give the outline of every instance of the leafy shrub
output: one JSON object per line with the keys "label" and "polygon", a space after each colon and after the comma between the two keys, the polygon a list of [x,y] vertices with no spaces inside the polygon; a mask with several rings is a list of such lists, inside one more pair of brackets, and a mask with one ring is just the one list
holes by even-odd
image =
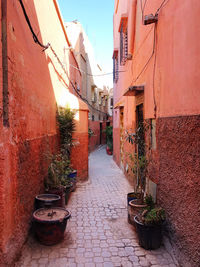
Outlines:
{"label": "leafy shrub", "polygon": [[57,118],[59,128],[60,136],[61,147],[65,149],[68,154],[69,157],[70,155],[71,148],[73,144],[73,140],[72,135],[75,130],[75,123],[74,121],[75,113],[68,108],[59,108]]}
{"label": "leafy shrub", "polygon": [[165,214],[165,210],[159,207],[155,208],[154,208],[148,211],[147,209],[145,214],[145,212],[143,212],[143,216],[142,220],[145,225],[158,225],[162,223],[165,219],[166,218]]}

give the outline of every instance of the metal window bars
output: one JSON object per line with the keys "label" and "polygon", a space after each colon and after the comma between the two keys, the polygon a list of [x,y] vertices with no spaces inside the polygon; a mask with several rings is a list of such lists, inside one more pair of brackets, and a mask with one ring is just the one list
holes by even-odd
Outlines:
{"label": "metal window bars", "polygon": [[122,20],[120,31],[120,63],[121,65],[125,65],[128,55],[128,32],[127,28],[128,27],[124,28],[124,24]]}

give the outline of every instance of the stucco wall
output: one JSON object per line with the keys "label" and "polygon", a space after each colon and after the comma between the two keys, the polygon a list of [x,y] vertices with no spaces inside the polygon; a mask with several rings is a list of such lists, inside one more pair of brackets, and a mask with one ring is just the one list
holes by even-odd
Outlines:
{"label": "stucco wall", "polygon": [[200,266],[200,238],[200,181],[199,177],[200,169],[200,140],[196,137],[200,136],[200,116],[183,116],[185,117],[161,118],[158,121],[157,138],[158,136],[159,164],[158,199],[161,205],[166,209],[169,223],[169,231],[171,232],[171,236],[176,245],[174,247],[177,253],[181,266],[191,266],[185,264],[189,263],[193,266]]}
{"label": "stucco wall", "polygon": [[[13,267],[12,262],[19,252],[26,238],[30,224],[33,207],[34,199],[37,194],[43,191],[43,181],[47,172],[48,162],[46,154],[56,152],[58,148],[56,117],[57,105],[66,106],[71,100],[72,109],[82,109],[87,114],[87,105],[70,96],[69,91],[73,91],[69,78],[74,82],[81,80],[81,75],[79,71],[71,70],[70,63],[76,66],[77,62],[69,49],[63,49],[70,47],[60,19],[60,15],[57,9],[54,1],[48,1],[44,0],[38,1],[23,1],[33,28],[39,39],[44,44],[50,43],[61,61],[65,63],[67,75],[63,70],[53,52],[50,48],[43,52],[41,47],[34,42],[30,31],[25,20],[19,1],[9,0],[7,9],[8,65],[8,82],[9,100],[8,107],[9,127],[4,127],[2,115],[0,119],[0,205],[1,212],[0,223],[0,266],[10,265]],[[86,115],[77,121],[78,134],[83,134],[88,132],[87,115]],[[87,138],[85,138],[81,149],[85,149],[84,156],[84,160],[86,163],[87,147]],[[0,89],[0,101],[2,107],[2,86]],[[87,162],[84,166],[85,177],[87,174]],[[2,69],[0,75],[0,81],[2,78]]]}
{"label": "stucco wall", "polygon": [[[123,119],[124,129],[135,128],[137,96],[122,96],[130,86],[144,85],[144,119],[156,119],[156,131],[157,149],[151,151],[151,161],[149,165],[149,176],[157,185],[157,200],[166,208],[168,219],[170,223],[169,231],[177,254],[182,266],[186,266],[189,261],[192,267],[198,265],[199,250],[197,244],[199,233],[198,221],[199,213],[199,196],[198,192],[199,182],[198,176],[199,168],[199,122],[200,107],[199,102],[200,96],[199,83],[200,71],[200,31],[199,18],[200,2],[195,0],[187,1],[188,0],[167,1],[159,11],[157,24],[143,25],[140,1],[130,0],[116,0],[114,16],[114,49],[120,49],[119,31],[120,19],[124,16],[128,16],[128,32],[133,32],[134,40],[132,59],[127,61],[124,66],[119,66],[119,79],[114,85],[114,102],[117,112],[114,111],[114,158],[120,166],[120,121],[119,108],[124,106],[124,115]],[[155,14],[163,1],[156,0],[147,2],[144,11],[144,15]],[[128,35],[128,47],[131,43],[130,35]],[[129,7],[134,6],[137,1],[136,9]],[[135,22],[132,15],[134,10]],[[124,152],[128,151],[127,147]],[[130,20],[134,22],[130,24]]]}
{"label": "stucco wall", "polygon": [[[105,132],[106,126],[106,122],[94,121],[89,120],[89,128],[95,133],[89,139],[89,151],[91,152],[93,151],[101,144],[106,144],[106,136]],[[102,125],[102,129],[101,138],[100,137],[100,122]],[[101,139],[101,143],[100,142]]]}

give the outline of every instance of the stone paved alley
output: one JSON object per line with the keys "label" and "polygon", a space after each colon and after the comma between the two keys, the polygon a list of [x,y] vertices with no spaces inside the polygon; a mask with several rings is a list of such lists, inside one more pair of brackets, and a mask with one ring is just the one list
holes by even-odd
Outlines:
{"label": "stone paved alley", "polygon": [[37,266],[42,267],[62,267],[67,266],[72,267],[77,266],[81,267],[104,266],[121,266],[125,267],[132,266],[152,266],[154,267],[163,266],[176,267],[172,258],[163,247],[155,251],[146,251],[139,247],[135,232],[132,226],[127,223],[127,219],[126,196],[132,189],[121,171],[116,165],[110,156],[106,155],[105,148],[101,147],[90,155],[89,161],[90,171],[90,181],[80,185],[72,195],[67,207],[70,211],[72,216],[67,226],[64,240],[59,244],[51,247],[40,245],[33,237],[29,237],[28,241],[24,247],[22,253],[20,260],[16,263],[16,267],[32,267]]}

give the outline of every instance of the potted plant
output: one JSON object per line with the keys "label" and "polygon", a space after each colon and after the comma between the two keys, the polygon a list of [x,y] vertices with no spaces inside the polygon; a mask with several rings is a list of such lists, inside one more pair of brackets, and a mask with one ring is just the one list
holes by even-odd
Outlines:
{"label": "potted plant", "polygon": [[135,145],[135,152],[127,153],[129,160],[129,165],[132,172],[135,178],[135,187],[134,192],[130,193],[133,195],[132,199],[129,198],[129,194],[127,195],[127,199],[131,201],[128,202],[128,222],[132,224],[134,224],[134,216],[140,211],[147,206],[144,202],[145,183],[147,171],[148,163],[148,161],[145,154],[145,146],[144,133],[145,129],[143,124],[139,124],[141,125],[137,128],[135,132],[130,132],[126,131],[126,139],[130,144]]}
{"label": "potted plant", "polygon": [[70,158],[71,150],[74,144],[74,140],[72,136],[74,131],[75,131],[75,120],[74,122],[75,113],[71,110],[72,109],[59,107],[57,116],[58,128],[59,126],[60,139],[61,149],[65,151],[65,152],[68,156],[68,158]]}
{"label": "potted plant", "polygon": [[107,126],[105,130],[106,136],[106,143],[107,147],[106,145],[106,150],[108,155],[112,155],[113,151],[113,127],[111,126]]}
{"label": "potted plant", "polygon": [[143,214],[139,214],[134,217],[134,220],[139,241],[139,245],[145,249],[149,250],[150,249],[155,249],[159,248],[162,242],[162,227],[163,223],[165,220],[165,210],[160,207],[156,207],[150,208],[148,205],[147,208],[141,213]]}
{"label": "potted plant", "polygon": [[62,150],[61,153],[54,155],[51,156],[51,160],[50,164],[48,168],[48,175],[45,180],[45,186],[46,192],[59,195],[61,197],[60,204],[61,207],[65,207],[65,195],[66,187],[68,191],[68,189],[71,184],[69,179],[68,176],[72,170],[70,166],[70,161],[66,153]]}

